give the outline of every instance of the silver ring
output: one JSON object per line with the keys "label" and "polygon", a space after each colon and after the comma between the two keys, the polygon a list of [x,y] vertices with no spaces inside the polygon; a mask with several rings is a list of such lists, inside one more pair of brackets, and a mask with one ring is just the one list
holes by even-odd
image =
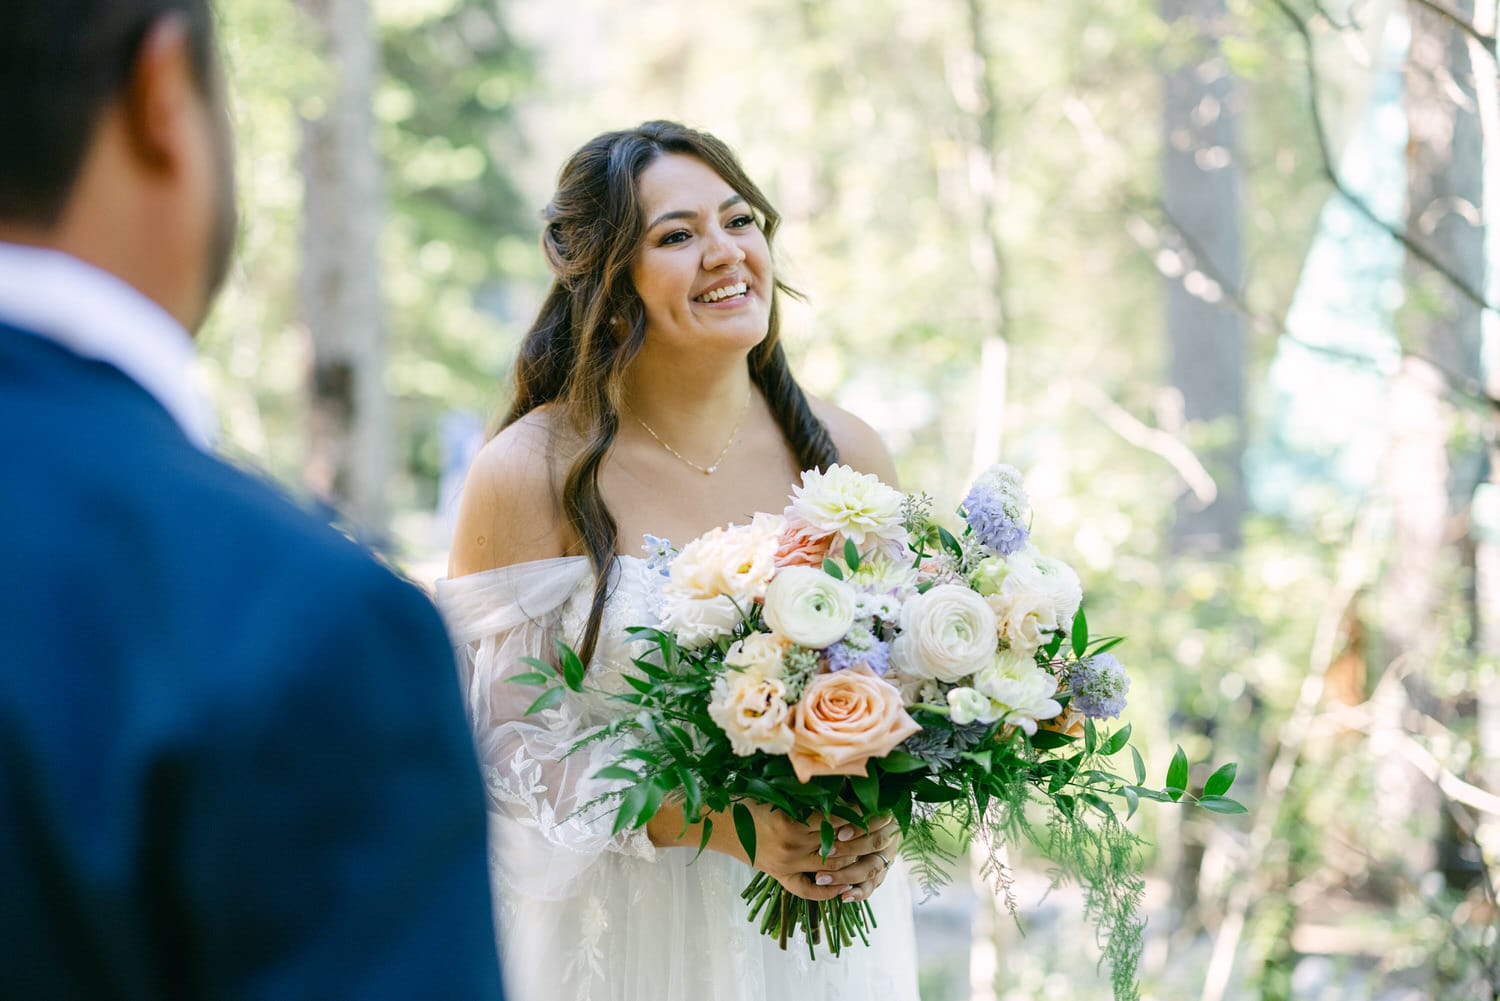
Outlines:
{"label": "silver ring", "polygon": [[890,860],[886,858],[882,852],[876,851],[875,853],[885,864],[885,869],[889,869],[891,865]]}

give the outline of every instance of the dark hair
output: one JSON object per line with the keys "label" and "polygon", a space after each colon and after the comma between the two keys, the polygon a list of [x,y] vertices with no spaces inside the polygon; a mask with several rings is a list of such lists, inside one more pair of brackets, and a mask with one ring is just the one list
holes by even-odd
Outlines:
{"label": "dark hair", "polygon": [[0,220],[45,227],[57,224],[80,171],[102,112],[125,85],[145,34],[163,15],[178,14],[186,19],[195,74],[206,95],[216,92],[217,71],[210,0],[3,0],[0,4],[0,166]]}
{"label": "dark hair", "polygon": [[[781,219],[766,197],[746,175],[730,148],[717,138],[670,121],[652,121],[633,129],[602,134],[589,141],[568,160],[560,175],[557,191],[544,213],[543,249],[555,277],[535,322],[523,341],[514,368],[514,397],[502,427],[547,403],[556,403],[585,442],[566,475],[561,498],[564,513],[590,559],[596,576],[591,614],[578,652],[587,663],[596,645],[608,589],[608,571],[618,543],[618,527],[601,494],[597,477],[617,435],[626,369],[645,341],[645,311],[629,275],[646,226],[637,186],[644,169],[665,154],[685,154],[703,161],[752,206],[769,247]],[[796,294],[778,279],[773,290],[767,336],[748,356],[751,379],[759,387],[801,468],[821,468],[837,461],[837,448],[790,372],[779,338],[778,294]],[[624,323],[624,337],[610,327],[615,317]]]}

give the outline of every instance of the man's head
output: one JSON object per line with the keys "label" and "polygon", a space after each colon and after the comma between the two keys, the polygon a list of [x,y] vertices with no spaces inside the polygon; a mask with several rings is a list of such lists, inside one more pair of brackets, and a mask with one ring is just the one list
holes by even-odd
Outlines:
{"label": "man's head", "polygon": [[0,8],[0,239],[61,249],[119,276],[167,309],[191,330],[200,323],[229,263],[235,229],[232,148],[215,50],[210,0],[2,0]]}

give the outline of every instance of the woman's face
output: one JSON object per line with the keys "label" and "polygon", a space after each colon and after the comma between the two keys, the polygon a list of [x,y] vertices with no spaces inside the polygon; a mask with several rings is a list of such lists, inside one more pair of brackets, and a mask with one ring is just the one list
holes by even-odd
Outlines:
{"label": "woman's face", "polygon": [[748,203],[710,167],[692,155],[667,154],[654,161],[640,175],[638,188],[646,225],[642,244],[630,269],[634,286],[645,307],[647,344],[681,350],[700,350],[705,347],[750,350],[767,334],[773,282],[769,248]]}

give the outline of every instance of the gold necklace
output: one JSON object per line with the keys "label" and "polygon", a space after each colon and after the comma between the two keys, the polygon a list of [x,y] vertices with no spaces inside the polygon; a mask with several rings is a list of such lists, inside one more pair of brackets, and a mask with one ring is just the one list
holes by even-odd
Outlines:
{"label": "gold necklace", "polygon": [[711,465],[705,467],[684,456],[659,436],[654,429],[638,415],[628,403],[624,403],[625,408],[630,414],[651,436],[659,444],[673,456],[685,464],[707,476],[716,472],[725,456],[736,441],[741,427],[748,412],[752,393],[748,391],[740,416],[735,425],[728,440]]}

